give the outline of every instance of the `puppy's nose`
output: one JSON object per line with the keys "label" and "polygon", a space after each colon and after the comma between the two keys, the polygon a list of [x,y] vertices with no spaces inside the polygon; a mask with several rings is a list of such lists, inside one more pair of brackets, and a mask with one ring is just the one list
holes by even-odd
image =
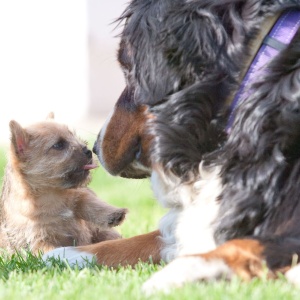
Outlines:
{"label": "puppy's nose", "polygon": [[92,151],[87,148],[88,147],[83,147],[83,151],[86,156],[91,159],[92,157]]}

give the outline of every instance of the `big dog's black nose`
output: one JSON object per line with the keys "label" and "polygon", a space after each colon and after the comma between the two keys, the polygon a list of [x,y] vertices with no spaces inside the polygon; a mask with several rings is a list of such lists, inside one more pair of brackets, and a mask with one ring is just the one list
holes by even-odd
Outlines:
{"label": "big dog's black nose", "polygon": [[97,151],[98,153],[97,148],[97,140],[94,144],[93,149],[93,153],[95,153],[97,155],[98,154]]}

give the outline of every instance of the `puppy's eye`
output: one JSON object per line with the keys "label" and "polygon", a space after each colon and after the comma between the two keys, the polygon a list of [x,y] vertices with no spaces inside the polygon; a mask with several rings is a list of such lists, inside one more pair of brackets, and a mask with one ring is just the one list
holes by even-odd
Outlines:
{"label": "puppy's eye", "polygon": [[59,141],[52,146],[53,149],[57,150],[61,150],[65,149],[67,144],[66,145],[66,141],[62,140]]}

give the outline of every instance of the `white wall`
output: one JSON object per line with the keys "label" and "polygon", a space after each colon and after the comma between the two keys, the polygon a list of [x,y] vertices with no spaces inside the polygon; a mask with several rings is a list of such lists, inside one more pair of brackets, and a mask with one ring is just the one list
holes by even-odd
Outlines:
{"label": "white wall", "polygon": [[[24,124],[40,120],[46,116],[48,112],[54,111],[58,120],[62,121],[87,131],[92,131],[94,136],[100,128],[102,120],[114,104],[124,85],[122,74],[116,61],[116,51],[119,39],[114,37],[120,31],[113,31],[114,26],[109,24],[123,11],[126,0],[0,0],[0,142],[8,139],[8,121],[14,119]],[[92,113],[100,119],[90,123]]]}
{"label": "white wall", "polygon": [[116,23],[114,22],[121,14],[125,8],[125,4],[127,4],[128,0],[88,0],[89,47],[89,87],[90,92],[89,111],[94,117],[101,114],[107,114],[112,108],[123,89],[125,85],[123,75],[116,60],[116,56],[119,40],[118,34],[120,34],[122,27],[120,26],[116,28]]}

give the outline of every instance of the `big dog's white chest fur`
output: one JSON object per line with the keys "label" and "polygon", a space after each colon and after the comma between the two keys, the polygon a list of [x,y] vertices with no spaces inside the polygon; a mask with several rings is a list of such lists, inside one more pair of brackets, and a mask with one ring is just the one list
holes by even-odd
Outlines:
{"label": "big dog's white chest fur", "polygon": [[200,165],[200,179],[192,183],[186,184],[180,184],[180,179],[172,175],[166,176],[162,170],[156,167],[152,174],[151,180],[154,193],[159,202],[165,207],[170,209],[168,213],[161,219],[159,228],[161,232],[164,247],[161,251],[162,259],[168,262],[181,255],[208,252],[216,247],[213,235],[214,220],[216,219],[219,205],[217,199],[221,191],[221,183],[219,175],[219,168],[215,167],[207,172]]}

